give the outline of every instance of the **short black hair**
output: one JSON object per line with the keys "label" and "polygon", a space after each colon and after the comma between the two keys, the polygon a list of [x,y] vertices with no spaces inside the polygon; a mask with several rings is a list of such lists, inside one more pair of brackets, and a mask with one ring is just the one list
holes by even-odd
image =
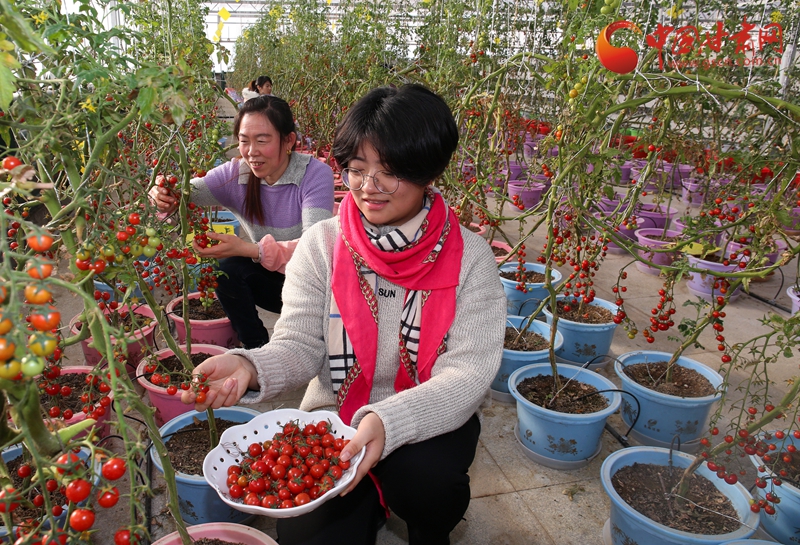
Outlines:
{"label": "short black hair", "polygon": [[283,138],[287,137],[290,133],[295,132],[295,127],[293,115],[289,104],[281,98],[270,95],[260,95],[244,102],[237,114],[234,120],[233,127],[233,135],[238,139],[239,132],[242,118],[247,114],[252,113],[259,113],[266,116],[271,123]]}
{"label": "short black hair", "polygon": [[271,84],[271,86],[273,82],[269,76],[260,76],[256,81],[256,86],[258,87],[262,86],[267,83]]}
{"label": "short black hair", "polygon": [[447,166],[458,145],[459,134],[451,110],[442,98],[422,85],[408,84],[399,88],[387,86],[371,90],[348,110],[335,131],[332,153],[338,164],[345,168],[357,154],[362,144],[366,142],[372,145],[385,167],[401,178],[418,185],[424,186],[440,176]]}

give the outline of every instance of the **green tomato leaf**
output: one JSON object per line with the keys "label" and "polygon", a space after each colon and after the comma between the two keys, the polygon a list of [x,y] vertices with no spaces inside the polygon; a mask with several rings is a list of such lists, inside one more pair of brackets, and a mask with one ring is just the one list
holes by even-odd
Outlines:
{"label": "green tomato leaf", "polygon": [[136,100],[138,106],[142,117],[148,117],[154,110],[157,93],[152,87],[143,87],[139,89],[139,93]]}
{"label": "green tomato leaf", "polygon": [[13,97],[15,87],[14,83],[16,79],[14,75],[9,68],[4,63],[0,63],[0,109],[4,110],[8,110]]}
{"label": "green tomato leaf", "polygon": [[615,195],[614,192],[613,188],[609,185],[605,185],[603,188],[604,195],[610,200],[614,200]]}

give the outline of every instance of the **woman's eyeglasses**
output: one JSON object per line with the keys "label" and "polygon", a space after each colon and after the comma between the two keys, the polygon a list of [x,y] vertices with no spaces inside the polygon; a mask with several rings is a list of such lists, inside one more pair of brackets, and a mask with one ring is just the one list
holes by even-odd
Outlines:
{"label": "woman's eyeglasses", "polygon": [[397,191],[401,180],[395,175],[389,172],[384,171],[380,171],[373,175],[366,174],[361,170],[353,168],[345,168],[342,172],[342,180],[345,186],[352,190],[361,190],[366,182],[367,178],[371,178],[374,186],[381,193],[389,195]]}

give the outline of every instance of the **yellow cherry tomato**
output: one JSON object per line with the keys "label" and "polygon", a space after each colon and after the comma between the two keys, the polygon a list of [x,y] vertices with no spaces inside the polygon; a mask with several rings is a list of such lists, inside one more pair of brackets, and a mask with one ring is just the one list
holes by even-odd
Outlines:
{"label": "yellow cherry tomato", "polygon": [[12,359],[1,364],[0,365],[0,378],[9,380],[13,380],[17,378],[21,371],[21,365],[19,361],[15,359]]}
{"label": "yellow cherry tomato", "polygon": [[14,343],[5,338],[0,338],[0,361],[4,361],[8,360],[13,357],[16,347]]}
{"label": "yellow cherry tomato", "polygon": [[28,341],[28,347],[31,352],[37,356],[46,357],[52,354],[58,345],[58,339],[52,333],[44,332],[31,334]]}

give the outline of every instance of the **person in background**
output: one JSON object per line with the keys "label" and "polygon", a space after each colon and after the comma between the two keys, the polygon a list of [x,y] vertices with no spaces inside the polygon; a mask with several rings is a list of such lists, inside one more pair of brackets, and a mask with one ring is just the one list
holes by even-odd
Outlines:
{"label": "person in background", "polygon": [[[255,348],[269,342],[269,335],[258,315],[256,306],[280,314],[282,307],[281,292],[284,284],[286,266],[302,234],[315,223],[332,216],[333,202],[333,172],[327,165],[306,155],[292,152],[296,137],[291,109],[283,99],[268,95],[263,95],[245,102],[234,121],[232,134],[237,138],[241,158],[236,158],[209,171],[205,177],[192,179],[190,201],[201,206],[223,206],[233,213],[252,242],[248,242],[238,236],[209,232],[208,237],[217,243],[202,249],[193,241],[193,248],[198,256],[219,259],[219,267],[225,274],[218,277],[217,295],[242,345],[247,348]],[[161,213],[173,213],[177,208],[178,198],[170,189],[156,184],[149,193]]]}
{"label": "person in background", "polygon": [[287,269],[283,309],[270,344],[254,350],[235,349],[204,361],[194,371],[207,377],[207,398],[199,404],[192,388],[182,393],[183,403],[195,403],[196,410],[264,401],[309,383],[300,410],[332,409],[358,431],[340,453],[345,462],[367,447],[353,482],[343,493],[306,514],[276,521],[280,545],[372,545],[389,509],[406,522],[411,545],[444,545],[470,505],[469,469],[474,457],[481,427],[477,413],[501,362],[507,305],[490,245],[461,225],[433,183],[443,173],[458,145],[458,130],[451,111],[442,98],[418,84],[398,88],[384,87],[372,90],[348,110],[335,133],[332,154],[344,169],[342,178],[350,191],[341,204],[340,217],[318,223],[304,234]]}
{"label": "person in background", "polygon": [[242,89],[242,98],[243,100],[242,105],[250,99],[258,97],[259,95],[256,85],[256,80],[252,80],[249,84]]}

